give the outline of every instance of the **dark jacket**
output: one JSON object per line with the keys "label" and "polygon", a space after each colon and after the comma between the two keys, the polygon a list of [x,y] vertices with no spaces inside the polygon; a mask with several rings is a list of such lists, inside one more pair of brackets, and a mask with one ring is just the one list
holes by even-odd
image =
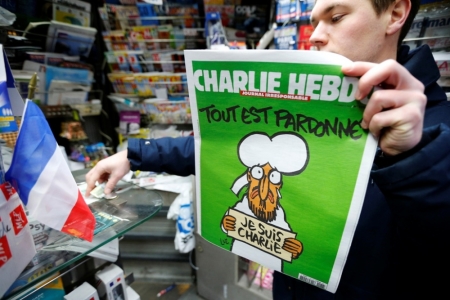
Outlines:
{"label": "dark jacket", "polygon": [[[274,299],[415,299],[421,296],[432,299],[433,295],[449,295],[447,287],[450,277],[450,241],[450,102],[446,101],[446,95],[436,82],[439,77],[439,71],[428,47],[424,46],[409,52],[409,48],[401,47],[397,60],[425,85],[428,101],[425,115],[423,139],[414,149],[395,157],[376,156],[363,206],[352,244],[337,292],[332,294],[277,272],[274,277],[273,292]],[[192,137],[187,138],[150,140],[130,140],[128,148],[132,169],[163,171],[180,175],[195,174],[194,141]]]}

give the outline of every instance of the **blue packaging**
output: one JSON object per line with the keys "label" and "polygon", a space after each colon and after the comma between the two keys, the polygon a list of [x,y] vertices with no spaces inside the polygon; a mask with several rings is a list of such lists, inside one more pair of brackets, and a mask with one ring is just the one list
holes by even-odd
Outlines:
{"label": "blue packaging", "polygon": [[4,54],[2,45],[0,45],[0,53],[3,54],[3,58],[0,59],[0,133],[11,132],[19,130],[15,121],[10,99],[9,93],[9,89],[13,89],[17,92],[12,74],[5,54]]}
{"label": "blue packaging", "polygon": [[144,3],[137,3],[136,5],[138,9],[140,17],[142,18],[140,23],[144,26],[149,25],[159,25],[159,21],[157,20],[145,19],[151,17],[156,17],[157,15],[152,4]]}

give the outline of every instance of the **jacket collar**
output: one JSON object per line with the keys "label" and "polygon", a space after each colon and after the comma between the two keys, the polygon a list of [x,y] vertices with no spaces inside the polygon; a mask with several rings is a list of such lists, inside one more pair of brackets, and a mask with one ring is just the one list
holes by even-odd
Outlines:
{"label": "jacket collar", "polygon": [[405,67],[412,75],[423,83],[425,87],[425,94],[427,95],[428,101],[441,101],[446,99],[445,93],[442,89],[436,82],[440,77],[440,73],[430,49],[428,45],[423,45],[410,51],[409,46],[403,45],[398,49],[397,61]]}

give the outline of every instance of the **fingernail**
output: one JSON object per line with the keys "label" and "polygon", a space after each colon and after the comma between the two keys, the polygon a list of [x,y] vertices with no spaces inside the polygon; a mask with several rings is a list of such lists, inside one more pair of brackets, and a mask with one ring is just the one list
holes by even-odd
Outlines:
{"label": "fingernail", "polygon": [[104,198],[108,200],[114,199],[117,198],[117,194],[113,192],[109,193],[107,193]]}
{"label": "fingernail", "polygon": [[363,120],[362,120],[360,125],[362,125],[360,126],[364,129],[368,129],[366,122]]}
{"label": "fingernail", "polygon": [[341,70],[344,72],[348,72],[352,70],[352,65],[350,64],[344,64],[346,65],[342,65]]}
{"label": "fingernail", "polygon": [[358,89],[355,93],[355,99],[357,100],[361,100],[361,94]]}

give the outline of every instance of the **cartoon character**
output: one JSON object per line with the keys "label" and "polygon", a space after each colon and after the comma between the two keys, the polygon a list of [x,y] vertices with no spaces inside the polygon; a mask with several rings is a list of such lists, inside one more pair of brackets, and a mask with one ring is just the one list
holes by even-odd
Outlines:
{"label": "cartoon character", "polygon": [[[283,185],[283,176],[291,176],[300,174],[306,167],[309,160],[309,151],[305,140],[299,135],[295,133],[285,133],[281,132],[270,137],[264,133],[251,133],[241,140],[238,147],[238,156],[241,162],[247,169],[234,183],[231,189],[236,196],[246,186],[247,190],[242,200],[237,202],[232,208],[269,225],[292,232],[290,226],[286,220],[285,212],[280,203],[281,197],[280,191]],[[247,257],[250,252],[256,261],[264,262],[267,267],[282,272],[283,264],[280,258],[267,251],[263,251],[245,242],[234,239],[230,249],[235,254]],[[281,248],[291,254],[293,259],[297,259],[303,250],[303,244],[295,238],[286,238]],[[227,212],[222,220],[222,230],[226,233],[236,230],[236,218]]]}

